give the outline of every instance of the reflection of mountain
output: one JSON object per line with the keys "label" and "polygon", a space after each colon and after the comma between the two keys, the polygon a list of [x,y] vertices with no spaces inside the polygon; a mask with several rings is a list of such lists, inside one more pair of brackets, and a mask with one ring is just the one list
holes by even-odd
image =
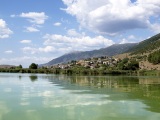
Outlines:
{"label": "reflection of mountain", "polygon": [[108,99],[116,101],[117,100],[139,100],[141,101],[149,107],[145,109],[147,109],[150,111],[157,112],[159,113],[160,112],[160,108],[156,106],[160,106],[160,78],[149,78],[145,77],[141,78],[135,77],[125,77],[121,76],[115,77],[94,77],[74,76],[70,77],[64,76],[53,76],[50,78],[51,77],[48,78],[50,82],[59,86],[66,90],[86,90],[82,92],[74,92],[77,94],[105,94],[110,96]]}

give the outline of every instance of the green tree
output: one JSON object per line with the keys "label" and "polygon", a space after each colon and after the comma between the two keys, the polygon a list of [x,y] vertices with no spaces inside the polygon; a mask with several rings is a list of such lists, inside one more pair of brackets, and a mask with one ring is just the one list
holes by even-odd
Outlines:
{"label": "green tree", "polygon": [[119,64],[118,62],[117,68],[120,70],[138,70],[139,68],[139,62],[133,59],[124,58]]}
{"label": "green tree", "polygon": [[126,67],[126,69],[131,70],[135,70],[139,69],[139,62],[135,60],[130,60],[130,61]]}
{"label": "green tree", "polygon": [[155,64],[159,64],[160,62],[160,50],[154,52],[150,54],[149,53],[148,60],[149,62]]}
{"label": "green tree", "polygon": [[118,67],[119,70],[124,70],[125,66],[125,64],[121,62],[120,62],[117,67]]}
{"label": "green tree", "polygon": [[22,69],[23,68],[22,65],[18,65],[20,66],[17,66],[17,68]]}
{"label": "green tree", "polygon": [[37,69],[38,68],[38,64],[32,63],[29,67],[29,69]]}
{"label": "green tree", "polygon": [[129,58],[124,58],[122,61],[123,64],[126,64],[129,60]]}

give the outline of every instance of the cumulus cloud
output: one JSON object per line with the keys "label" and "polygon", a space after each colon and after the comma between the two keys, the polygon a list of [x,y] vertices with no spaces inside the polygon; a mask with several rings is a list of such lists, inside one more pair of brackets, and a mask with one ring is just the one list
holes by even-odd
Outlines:
{"label": "cumulus cloud", "polygon": [[[43,37],[44,41],[43,45],[45,46],[39,47],[26,47],[22,48],[22,51],[27,54],[32,54],[49,53],[56,55],[54,56],[59,56],[64,54],[67,53],[75,51],[86,51],[103,48],[103,47],[107,47],[115,43],[113,41],[102,36],[97,36],[93,37],[87,36],[83,33],[79,33],[74,29],[69,29],[67,35],[51,34],[47,34]],[[30,41],[26,40],[22,40],[21,43],[27,43]]]}
{"label": "cumulus cloud", "polygon": [[21,40],[20,43],[27,44],[33,42],[30,40]]}
{"label": "cumulus cloud", "polygon": [[7,26],[6,22],[2,19],[0,19],[0,39],[6,38],[10,37],[8,36],[13,33]]}
{"label": "cumulus cloud", "polygon": [[133,3],[129,0],[78,0],[61,0],[63,1],[63,3],[68,7],[62,10],[64,10],[68,13],[76,17],[81,26],[97,32],[103,34],[107,34],[114,35],[120,32],[124,31],[138,28],[139,29],[145,29],[150,28],[151,25],[152,27],[152,23],[150,19],[151,17],[155,17],[157,20],[160,15],[160,4],[159,0],[144,0],[137,0],[137,1]]}
{"label": "cumulus cloud", "polygon": [[35,48],[33,47],[26,47],[22,48],[22,51],[27,54],[33,54],[40,53],[45,52],[43,53],[48,53],[52,52],[53,53],[58,51],[52,46],[46,46],[44,47]]}
{"label": "cumulus cloud", "polygon": [[[74,50],[79,51],[83,51],[97,49],[104,47],[110,46],[111,45],[115,43],[113,41],[103,37],[104,36],[101,36],[91,37],[82,35],[80,36],[76,31],[76,35],[73,34],[72,36],[66,36],[55,34],[46,34],[44,37],[45,40],[44,45],[51,45],[58,49],[61,49],[63,52],[63,48],[65,52],[76,51]],[[75,32],[74,29],[73,31]],[[78,34],[78,37],[77,35]]]}
{"label": "cumulus cloud", "polygon": [[67,31],[67,35],[75,37],[78,37],[83,36],[83,35],[79,33],[74,29],[70,29]]}
{"label": "cumulus cloud", "polygon": [[59,22],[57,22],[52,25],[56,26],[61,26],[61,23]]}
{"label": "cumulus cloud", "polygon": [[38,49],[30,47],[26,47],[22,48],[22,50],[23,52],[29,54],[27,53],[31,54],[34,54],[38,52]]}
{"label": "cumulus cloud", "polygon": [[30,12],[28,13],[22,13],[21,12],[20,17],[27,18],[31,23],[38,24],[44,24],[45,20],[49,19],[48,18],[47,14],[46,16],[44,12]]}

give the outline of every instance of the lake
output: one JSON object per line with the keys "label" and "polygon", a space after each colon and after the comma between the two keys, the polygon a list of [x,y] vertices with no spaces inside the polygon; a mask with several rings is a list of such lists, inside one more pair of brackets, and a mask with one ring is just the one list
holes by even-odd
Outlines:
{"label": "lake", "polygon": [[143,120],[160,120],[160,77],[151,77],[147,76],[143,77],[125,76],[72,76],[44,74],[20,74],[4,73],[0,73],[0,120]]}

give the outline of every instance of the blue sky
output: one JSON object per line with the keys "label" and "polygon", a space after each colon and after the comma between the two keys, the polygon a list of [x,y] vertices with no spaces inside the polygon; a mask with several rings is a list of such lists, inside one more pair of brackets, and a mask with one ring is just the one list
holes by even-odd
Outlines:
{"label": "blue sky", "polygon": [[126,43],[139,42],[160,32],[160,0],[119,0],[51,0],[22,0],[13,0],[15,1],[7,0],[0,0],[0,64],[6,64],[17,65],[22,64],[22,66],[27,67],[33,62],[40,64],[45,63],[66,53],[77,51],[85,51],[97,49],[106,47],[116,43]]}

